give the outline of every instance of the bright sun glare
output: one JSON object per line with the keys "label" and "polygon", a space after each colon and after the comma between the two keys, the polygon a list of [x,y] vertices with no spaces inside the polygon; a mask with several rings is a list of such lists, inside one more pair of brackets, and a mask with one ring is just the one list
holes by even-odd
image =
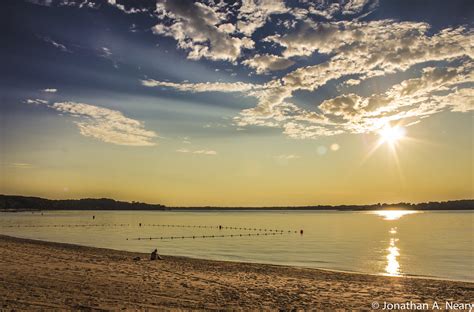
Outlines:
{"label": "bright sun glare", "polygon": [[375,214],[384,218],[384,220],[392,221],[393,220],[397,220],[406,215],[408,215],[418,213],[418,211],[406,210],[379,210],[381,211],[376,211]]}
{"label": "bright sun glare", "polygon": [[396,144],[399,140],[403,139],[405,135],[405,129],[399,126],[390,127],[392,126],[388,125],[387,125],[377,133],[380,135],[381,143],[387,143],[391,145],[392,145]]}

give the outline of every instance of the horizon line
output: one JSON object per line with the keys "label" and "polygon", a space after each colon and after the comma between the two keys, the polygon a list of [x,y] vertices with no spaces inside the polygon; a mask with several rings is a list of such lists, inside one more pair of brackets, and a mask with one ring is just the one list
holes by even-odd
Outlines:
{"label": "horizon line", "polygon": [[291,206],[287,205],[281,206],[215,206],[208,205],[190,206],[169,206],[158,203],[147,203],[147,202],[119,200],[113,198],[103,197],[90,197],[78,198],[58,199],[54,199],[37,196],[21,195],[0,194],[0,197],[6,196],[13,197],[33,198],[54,201],[58,201],[101,200],[111,200],[117,202],[132,204],[143,204],[152,206],[153,205],[162,206],[163,208],[176,209],[214,209],[218,208],[233,209],[237,208],[252,209],[273,208],[277,209],[288,208],[297,208],[320,207],[329,207],[333,208],[350,206],[357,207],[384,206],[411,205],[409,206],[435,203],[445,203],[461,201],[474,201],[474,198],[451,199],[447,200],[437,201],[411,202],[382,202],[367,204],[314,204]]}

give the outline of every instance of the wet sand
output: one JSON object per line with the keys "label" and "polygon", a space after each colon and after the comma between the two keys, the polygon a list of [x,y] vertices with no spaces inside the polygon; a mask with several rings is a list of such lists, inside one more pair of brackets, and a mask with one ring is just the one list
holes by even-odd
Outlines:
{"label": "wet sand", "polygon": [[[146,310],[151,311],[184,310],[302,310],[323,309],[328,311],[349,309],[370,310],[372,302],[377,301],[382,309],[384,301],[394,303],[415,302],[430,303],[437,301],[443,309],[445,301],[468,303],[474,298],[474,283],[415,278],[378,276],[337,272],[272,265],[203,260],[180,257],[164,256],[164,261],[148,261],[148,254],[143,254],[31,240],[0,236],[0,311],[21,310],[81,310],[86,311],[115,310]],[[133,257],[141,257],[141,261],[134,261]]]}

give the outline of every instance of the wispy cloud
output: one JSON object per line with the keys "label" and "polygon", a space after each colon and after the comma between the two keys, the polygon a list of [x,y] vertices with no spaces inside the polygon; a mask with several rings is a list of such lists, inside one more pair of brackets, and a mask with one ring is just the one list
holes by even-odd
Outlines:
{"label": "wispy cloud", "polygon": [[229,83],[220,82],[192,83],[176,83],[164,81],[159,81],[152,79],[148,79],[146,80],[141,80],[142,85],[148,87],[164,87],[176,89],[180,91],[197,92],[247,92],[256,89],[260,88],[260,86],[255,84],[241,82]]}
{"label": "wispy cloud", "polygon": [[44,104],[48,104],[48,101],[40,99],[27,99],[26,102],[28,104],[37,104],[35,105]]}
{"label": "wispy cloud", "polygon": [[280,155],[274,156],[275,159],[280,160],[290,160],[302,158],[300,156],[293,154],[284,154]]}
{"label": "wispy cloud", "polygon": [[157,144],[153,140],[158,136],[154,131],[146,130],[144,127],[143,122],[126,117],[119,111],[83,103],[69,102],[61,102],[52,104],[52,108],[63,113],[66,113],[81,120],[75,122],[79,129],[82,135],[118,145],[141,146],[152,146]]}
{"label": "wispy cloud", "polygon": [[131,14],[142,13],[146,12],[149,10],[146,8],[134,8],[132,7],[128,9],[125,6],[125,5],[117,3],[117,1],[115,0],[107,0],[107,3],[112,6],[127,14]]}
{"label": "wispy cloud", "polygon": [[13,162],[15,163],[7,163],[6,166],[11,168],[20,169],[30,169],[35,167],[32,164],[28,163]]}
{"label": "wispy cloud", "polygon": [[159,136],[153,131],[145,130],[143,122],[124,116],[122,112],[89,104],[73,102],[59,102],[49,105],[47,101],[38,100],[27,100],[27,103],[38,104],[45,104],[49,107],[59,112],[78,119],[74,122],[79,129],[81,134],[87,137],[91,137],[104,142],[120,145],[135,146],[153,146],[157,144],[154,140]]}
{"label": "wispy cloud", "polygon": [[26,1],[37,5],[46,6],[51,6],[53,2],[53,0],[28,0]]}
{"label": "wispy cloud", "polygon": [[272,71],[276,71],[285,69],[295,64],[295,62],[291,60],[281,56],[266,54],[263,55],[257,54],[255,56],[242,62],[242,64],[246,65],[252,68],[256,69],[256,73],[259,74],[266,73]]}
{"label": "wispy cloud", "polygon": [[45,88],[47,89],[42,89],[41,91],[49,93],[55,93],[59,90],[55,88]]}
{"label": "wispy cloud", "polygon": [[97,2],[89,0],[26,0],[26,1],[34,4],[43,6],[47,6],[47,7],[55,5],[60,6],[74,7],[81,8],[87,8],[96,9],[101,5],[97,3]]}
{"label": "wispy cloud", "polygon": [[177,149],[176,152],[181,153],[197,154],[204,155],[213,156],[217,155],[217,152],[213,150],[202,149],[196,150],[181,148],[182,149]]}
{"label": "wispy cloud", "polygon": [[42,39],[44,40],[44,41],[51,44],[56,48],[59,49],[64,52],[71,52],[65,45],[55,41],[48,37],[46,37]]}

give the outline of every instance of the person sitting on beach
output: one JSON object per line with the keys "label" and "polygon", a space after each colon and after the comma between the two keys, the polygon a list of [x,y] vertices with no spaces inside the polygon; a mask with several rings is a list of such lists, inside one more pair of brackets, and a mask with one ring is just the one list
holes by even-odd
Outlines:
{"label": "person sitting on beach", "polygon": [[151,260],[162,260],[162,257],[158,255],[157,250],[156,248],[151,254],[150,259]]}

